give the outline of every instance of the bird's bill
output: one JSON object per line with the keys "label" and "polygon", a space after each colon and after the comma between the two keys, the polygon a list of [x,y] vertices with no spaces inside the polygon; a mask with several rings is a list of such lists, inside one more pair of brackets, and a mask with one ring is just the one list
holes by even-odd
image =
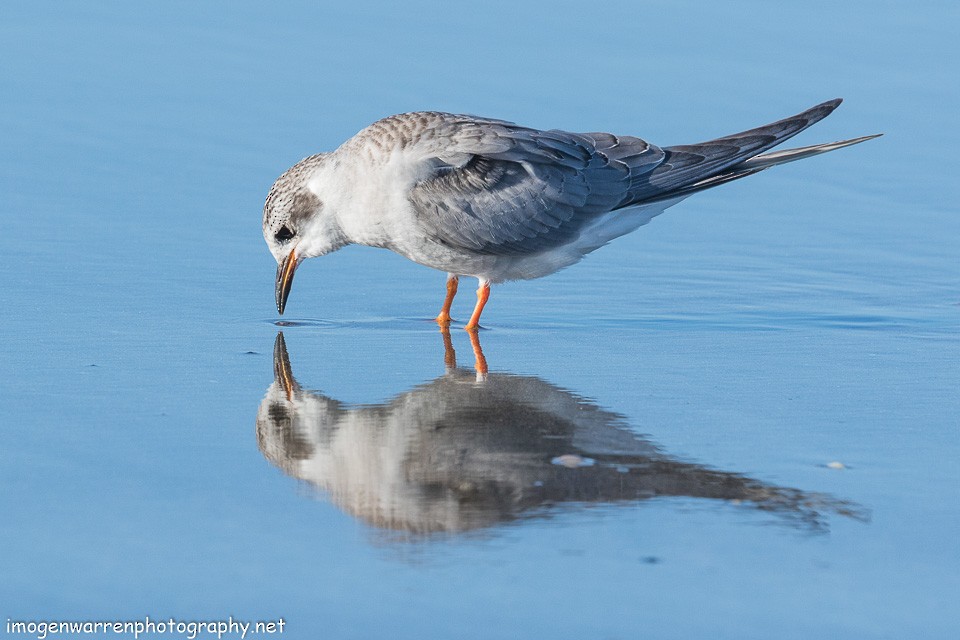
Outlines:
{"label": "bird's bill", "polygon": [[294,249],[279,263],[277,271],[275,288],[276,302],[279,314],[283,315],[285,307],[292,285],[294,273],[298,264],[298,259]]}

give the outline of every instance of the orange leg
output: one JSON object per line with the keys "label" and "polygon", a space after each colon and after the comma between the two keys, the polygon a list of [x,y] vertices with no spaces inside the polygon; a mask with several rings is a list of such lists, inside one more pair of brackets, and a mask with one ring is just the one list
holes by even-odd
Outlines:
{"label": "orange leg", "polygon": [[444,303],[440,313],[434,320],[443,327],[447,327],[451,322],[450,310],[455,296],[457,292],[459,279],[458,276],[452,275],[447,278],[446,287],[447,291]]}
{"label": "orange leg", "polygon": [[490,292],[490,286],[489,282],[481,281],[480,286],[477,291],[477,296],[478,300],[472,315],[465,329],[472,331],[476,331],[479,327],[479,322],[482,311],[489,298]]}

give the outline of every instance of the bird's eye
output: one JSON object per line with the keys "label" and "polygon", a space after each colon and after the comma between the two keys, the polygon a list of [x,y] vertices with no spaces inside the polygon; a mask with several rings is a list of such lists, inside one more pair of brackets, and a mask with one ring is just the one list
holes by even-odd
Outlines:
{"label": "bird's eye", "polygon": [[295,236],[294,232],[288,227],[284,225],[276,232],[275,237],[276,241],[281,242],[285,242],[289,240]]}

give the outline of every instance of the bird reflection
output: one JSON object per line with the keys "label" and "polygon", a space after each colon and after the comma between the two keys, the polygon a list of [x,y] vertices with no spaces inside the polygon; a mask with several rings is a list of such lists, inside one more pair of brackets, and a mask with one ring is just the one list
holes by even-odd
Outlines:
{"label": "bird reflection", "polygon": [[472,336],[476,370],[458,369],[449,334],[444,333],[446,372],[435,380],[419,385],[382,404],[349,406],[321,393],[303,390],[293,375],[282,332],[276,338],[274,354],[275,379],[260,406],[256,426],[258,445],[266,458],[289,475],[323,490],[338,507],[378,528],[421,534],[459,533],[528,517],[542,516],[561,505],[625,504],[658,497],[686,497],[734,503],[777,514],[783,521],[808,530],[825,530],[830,513],[865,520],[866,514],[860,506],[825,495],[772,485],[735,473],[720,471],[673,458],[631,430],[623,417],[538,378],[488,371],[477,336]]}

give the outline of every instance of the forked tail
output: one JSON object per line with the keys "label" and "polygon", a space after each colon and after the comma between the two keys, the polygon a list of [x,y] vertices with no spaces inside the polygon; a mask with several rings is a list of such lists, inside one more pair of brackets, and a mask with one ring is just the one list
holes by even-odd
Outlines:
{"label": "forked tail", "polygon": [[826,117],[842,102],[839,98],[816,106],[795,116],[740,133],[697,144],[664,147],[665,157],[662,163],[633,190],[630,206],[681,197],[753,174],[773,166],[809,157],[879,137],[882,133],[846,140],[766,153],[770,149],[778,145]]}

